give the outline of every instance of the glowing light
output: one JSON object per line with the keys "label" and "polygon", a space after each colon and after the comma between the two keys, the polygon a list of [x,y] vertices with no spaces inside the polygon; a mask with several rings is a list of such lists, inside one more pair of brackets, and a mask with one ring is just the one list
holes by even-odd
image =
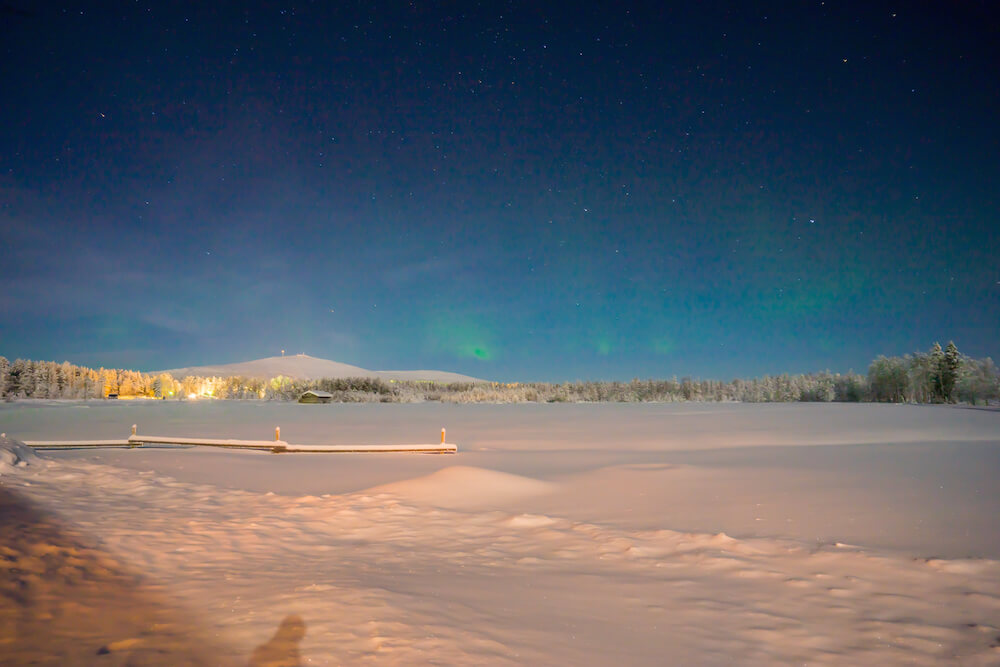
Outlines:
{"label": "glowing light", "polygon": [[469,358],[484,361],[489,361],[497,357],[497,349],[493,342],[494,337],[485,323],[463,316],[458,316],[448,313],[438,313],[433,316],[429,323],[427,335],[428,343],[435,348],[459,358]]}
{"label": "glowing light", "polygon": [[673,339],[665,336],[658,339],[653,342],[653,349],[655,353],[663,355],[668,355],[673,353],[676,349],[676,344]]}
{"label": "glowing light", "polygon": [[469,356],[484,360],[488,360],[492,358],[492,353],[485,346],[467,345],[459,349],[459,352],[464,356]]}

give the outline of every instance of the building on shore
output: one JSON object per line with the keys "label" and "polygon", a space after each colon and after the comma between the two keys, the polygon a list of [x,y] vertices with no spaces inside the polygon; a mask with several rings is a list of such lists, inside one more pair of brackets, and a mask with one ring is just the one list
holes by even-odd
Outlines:
{"label": "building on shore", "polygon": [[299,403],[330,403],[333,397],[331,393],[317,390],[308,390],[302,394],[298,400]]}

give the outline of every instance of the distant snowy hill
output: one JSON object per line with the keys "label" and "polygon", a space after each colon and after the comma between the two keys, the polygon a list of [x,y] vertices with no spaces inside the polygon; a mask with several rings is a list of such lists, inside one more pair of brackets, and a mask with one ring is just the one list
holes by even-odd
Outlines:
{"label": "distant snowy hill", "polygon": [[484,382],[480,379],[446,371],[426,370],[398,371],[373,371],[351,365],[300,354],[287,356],[278,356],[236,363],[164,370],[155,373],[167,373],[179,380],[187,376],[214,377],[228,377],[232,376],[255,377],[270,379],[279,376],[307,380],[330,378],[365,377],[389,380],[402,380],[448,382]]}

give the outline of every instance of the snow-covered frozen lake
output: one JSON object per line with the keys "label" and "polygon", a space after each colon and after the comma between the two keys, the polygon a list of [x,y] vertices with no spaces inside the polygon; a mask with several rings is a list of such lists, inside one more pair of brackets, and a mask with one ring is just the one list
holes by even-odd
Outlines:
{"label": "snow-covered frozen lake", "polygon": [[182,604],[201,608],[208,623],[242,659],[291,613],[308,626],[300,648],[309,665],[365,661],[612,664],[704,663],[841,662],[934,663],[944,658],[987,663],[1000,659],[989,629],[1000,625],[1000,411],[958,407],[830,404],[302,405],[282,402],[24,402],[0,405],[0,430],[19,440],[125,438],[134,422],[143,434],[268,440],[279,425],[284,441],[306,444],[435,443],[443,426],[458,455],[372,454],[281,454],[195,448],[44,452],[47,463],[7,471],[0,483],[72,524],[167,588]]}
{"label": "snow-covered frozen lake", "polygon": [[[818,542],[846,542],[902,549],[922,556],[1000,557],[1000,412],[943,406],[819,404],[652,404],[462,405],[423,404],[301,405],[296,403],[224,402],[93,402],[0,404],[0,429],[22,440],[127,438],[131,424],[138,423],[140,433],[268,440],[278,425],[285,441],[306,444],[435,443],[443,426],[461,451],[457,456],[374,455],[364,454],[275,456],[261,453],[210,449],[45,452],[51,458],[101,462],[134,470],[151,470],[183,480],[251,491],[296,494],[350,493],[461,464],[562,483],[562,492],[548,493],[547,504],[583,518],[620,523],[633,527],[725,532],[738,536],[784,536]],[[606,483],[618,489],[614,494],[598,492]],[[475,494],[461,502],[478,503]]]}

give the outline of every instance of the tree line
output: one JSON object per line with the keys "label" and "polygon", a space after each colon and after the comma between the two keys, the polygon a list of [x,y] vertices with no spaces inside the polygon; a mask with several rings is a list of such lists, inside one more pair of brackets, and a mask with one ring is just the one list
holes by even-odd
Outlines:
{"label": "tree line", "polygon": [[335,402],[383,402],[406,403],[433,401],[460,403],[579,402],[670,402],[693,401],[741,402],[858,402],[975,403],[1000,400],[1000,373],[990,358],[976,360],[961,354],[953,342],[943,349],[936,342],[929,352],[895,357],[878,356],[871,364],[866,375],[824,372],[726,381],[692,379],[646,380],[635,379],[629,382],[508,383],[444,383],[356,378],[301,380],[283,377],[267,379],[246,377],[186,377],[178,379],[168,374],[150,374],[121,369],[92,369],[71,364],[18,359],[11,363],[0,355],[0,396],[9,401],[21,398],[67,399],[124,398],[190,399],[205,398],[295,401],[308,389],[330,392]]}
{"label": "tree line", "polygon": [[952,403],[960,401],[972,404],[998,399],[998,370],[991,358],[977,360],[961,354],[951,341],[944,349],[936,342],[927,353],[916,353],[899,357],[880,356],[871,363],[868,373],[869,399],[878,402]]}

